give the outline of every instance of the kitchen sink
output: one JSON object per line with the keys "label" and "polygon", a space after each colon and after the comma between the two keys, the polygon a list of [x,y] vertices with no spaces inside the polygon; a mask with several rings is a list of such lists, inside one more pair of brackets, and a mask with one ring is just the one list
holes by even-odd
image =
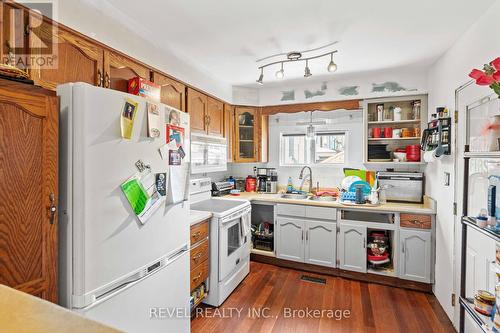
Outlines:
{"label": "kitchen sink", "polygon": [[299,194],[285,193],[281,195],[281,198],[288,199],[307,199],[308,197],[308,195],[306,194]]}
{"label": "kitchen sink", "polygon": [[333,202],[337,201],[337,198],[330,196],[313,196],[308,199],[315,201],[322,201]]}

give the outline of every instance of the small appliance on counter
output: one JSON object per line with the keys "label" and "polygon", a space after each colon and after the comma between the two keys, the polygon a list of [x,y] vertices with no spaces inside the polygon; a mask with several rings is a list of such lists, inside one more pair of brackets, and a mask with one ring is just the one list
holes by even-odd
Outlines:
{"label": "small appliance on counter", "polygon": [[241,192],[244,192],[245,190],[245,186],[246,182],[245,178],[235,178],[235,189]]}
{"label": "small appliance on counter", "polygon": [[230,194],[230,192],[234,187],[233,188],[233,183],[229,181],[222,181],[218,182],[212,182],[212,196],[222,196]]}
{"label": "small appliance on counter", "polygon": [[278,192],[278,176],[277,171],[273,169],[273,170],[270,171],[270,176],[268,176],[266,183],[266,193],[275,194]]}
{"label": "small appliance on counter", "polygon": [[262,193],[277,193],[277,181],[278,177],[275,168],[255,168],[257,184],[257,192]]}
{"label": "small appliance on counter", "polygon": [[398,202],[419,203],[423,203],[424,187],[424,174],[420,172],[377,172],[377,177],[379,186],[385,188],[386,201]]}

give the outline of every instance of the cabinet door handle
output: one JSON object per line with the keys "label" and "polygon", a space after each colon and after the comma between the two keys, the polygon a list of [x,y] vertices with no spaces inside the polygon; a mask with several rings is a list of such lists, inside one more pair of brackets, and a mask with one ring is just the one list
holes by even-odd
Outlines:
{"label": "cabinet door handle", "polygon": [[198,231],[192,234],[193,239],[194,238],[198,238],[200,236],[201,232],[199,231]]}
{"label": "cabinet door handle", "polygon": [[110,88],[110,77],[108,73],[106,71],[105,76],[105,84],[104,82],[105,88]]}
{"label": "cabinet door handle", "polygon": [[405,251],[405,246],[404,242],[401,243],[401,248],[403,254]]}
{"label": "cabinet door handle", "polygon": [[366,248],[366,239],[363,239],[363,248]]}
{"label": "cabinet door handle", "polygon": [[201,258],[202,254],[201,252],[199,253],[194,256],[193,255],[193,260],[196,261]]}
{"label": "cabinet door handle", "polygon": [[301,238],[303,242],[304,239],[304,232],[302,229],[301,234]]}
{"label": "cabinet door handle", "polygon": [[195,282],[201,277],[201,273],[200,272],[197,276],[193,277],[192,281]]}
{"label": "cabinet door handle", "polygon": [[306,241],[308,241],[308,230],[306,230]]}
{"label": "cabinet door handle", "polygon": [[98,87],[102,87],[103,85],[103,77],[100,69],[98,69],[98,73],[97,74],[98,78],[97,82],[98,80],[97,85]]}

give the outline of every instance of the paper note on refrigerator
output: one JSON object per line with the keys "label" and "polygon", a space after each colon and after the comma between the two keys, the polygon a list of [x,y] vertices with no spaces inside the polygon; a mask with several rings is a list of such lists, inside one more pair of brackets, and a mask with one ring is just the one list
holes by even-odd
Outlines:
{"label": "paper note on refrigerator", "polygon": [[137,112],[138,103],[128,98],[126,98],[121,114],[120,120],[121,126],[121,134],[123,138],[127,139],[131,139],[132,135],[133,128]]}
{"label": "paper note on refrigerator", "polygon": [[157,138],[160,137],[160,130],[163,124],[161,120],[160,111],[160,106],[157,104],[151,102],[147,102],[147,109],[148,131],[148,136],[153,138]]}
{"label": "paper note on refrigerator", "polygon": [[141,214],[146,206],[149,197],[146,191],[143,187],[138,178],[134,176],[122,184],[121,188],[124,194],[131,206],[135,214],[137,215]]}

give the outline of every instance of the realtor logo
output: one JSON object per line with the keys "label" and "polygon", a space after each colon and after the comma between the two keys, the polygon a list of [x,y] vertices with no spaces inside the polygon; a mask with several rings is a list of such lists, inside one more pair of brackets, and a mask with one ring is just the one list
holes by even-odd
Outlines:
{"label": "realtor logo", "polygon": [[52,20],[56,21],[57,7],[57,0],[21,0],[16,2],[22,6],[19,6],[12,2],[6,1],[4,7],[4,28],[6,43],[5,51],[2,56],[2,63],[6,63],[25,70],[30,69],[57,69],[57,56],[58,46],[56,41],[57,31],[57,24],[49,23]]}

